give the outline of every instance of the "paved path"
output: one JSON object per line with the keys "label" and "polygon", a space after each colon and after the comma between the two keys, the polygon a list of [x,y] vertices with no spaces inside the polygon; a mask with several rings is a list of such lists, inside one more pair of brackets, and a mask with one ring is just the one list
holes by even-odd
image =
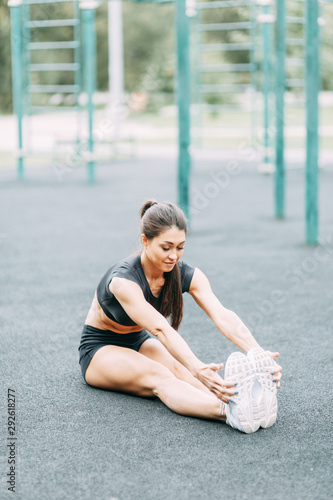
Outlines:
{"label": "paved path", "polygon": [[[177,128],[175,118],[166,115],[164,124],[163,115],[155,117],[151,124],[147,119],[137,120],[133,117],[125,118],[121,123],[119,134],[120,143],[114,144],[113,122],[105,109],[95,112],[94,123],[95,153],[98,160],[102,161],[119,156],[129,158],[132,154],[139,158],[175,158],[177,154]],[[27,153],[26,164],[31,165],[43,165],[47,162],[57,160],[65,162],[73,158],[75,151],[74,144],[77,138],[77,127],[79,122],[83,144],[83,151],[87,149],[87,117],[83,112],[80,121],[74,112],[60,112],[47,115],[36,115],[23,119],[23,141],[24,149]],[[206,126],[204,130],[196,130],[194,119],[192,139],[194,144],[191,148],[195,157],[214,157],[243,155],[247,152],[249,157],[263,157],[262,132],[258,129],[253,143],[246,113],[244,124],[239,116],[239,124],[234,122],[230,125],[219,122]],[[6,166],[16,167],[17,131],[16,117],[12,115],[0,116],[0,169]],[[319,161],[321,166],[333,165],[333,148],[327,145],[329,137],[333,136],[333,126],[320,126],[320,133],[323,138]],[[301,141],[298,145],[290,143],[285,153],[286,163],[305,162],[305,150]],[[285,126],[286,139],[305,138],[305,125],[294,124]],[[205,145],[205,149],[195,146],[197,133]]]}
{"label": "paved path", "polygon": [[[191,228],[183,258],[206,273],[216,294],[224,305],[238,313],[264,348],[280,351],[284,379],[279,395],[279,415],[274,427],[249,435],[244,435],[218,422],[185,417],[175,414],[159,401],[95,389],[84,384],[78,362],[78,347],[82,326],[99,279],[111,263],[133,251],[139,243],[137,218],[140,205],[148,197],[176,200],[175,165],[172,160],[150,160],[130,163],[125,161],[98,167],[98,180],[95,186],[86,185],[84,169],[76,168],[59,183],[51,168],[30,170],[24,182],[18,184],[12,171],[3,170],[0,174],[1,330],[0,373],[2,389],[1,399],[5,404],[8,387],[16,390],[17,434],[17,457],[16,498],[24,500],[89,500],[137,500],[268,499],[331,499],[332,422],[333,246],[333,170],[321,171],[320,236],[323,246],[312,248],[304,245],[304,193],[303,174],[299,169],[288,172],[287,220],[274,221],[272,177],[259,175],[254,167],[237,162],[239,169],[231,175],[226,161],[196,161],[193,168]],[[224,362],[235,347],[222,335],[189,295],[185,294],[185,314],[180,332],[198,357],[205,362]],[[1,406],[1,456],[0,499],[7,499],[7,414]]]}

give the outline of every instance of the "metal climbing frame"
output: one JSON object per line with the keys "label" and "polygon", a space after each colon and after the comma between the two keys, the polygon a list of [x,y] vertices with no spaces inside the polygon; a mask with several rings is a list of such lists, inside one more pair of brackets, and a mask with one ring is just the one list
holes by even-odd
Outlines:
{"label": "metal climbing frame", "polygon": [[[285,108],[305,108],[304,92],[305,78],[305,54],[304,49],[305,45],[304,34],[304,29],[300,36],[295,36],[294,27],[305,26],[304,9],[304,4],[295,0],[276,0],[276,76],[275,86],[276,98],[276,107],[275,111],[276,123],[275,161],[276,165],[275,176],[275,214],[277,218],[283,218],[285,213],[285,202],[284,183],[285,177],[284,164],[285,139],[284,141]],[[285,101],[285,92],[287,89],[293,96],[293,102],[289,103]]]}
{"label": "metal climbing frame", "polygon": [[[304,103],[306,112],[306,154],[305,177],[305,239],[306,243],[313,245],[318,243],[318,167],[319,145],[319,109],[318,98],[320,86],[320,27],[323,21],[320,17],[319,4],[318,0],[292,0],[299,4],[300,10],[304,9],[304,16],[287,16],[285,0],[276,0],[277,22],[276,59],[278,76],[276,82],[276,164],[275,187],[275,212],[277,217],[284,217],[284,182],[285,178],[284,165],[284,109],[285,105],[284,96],[285,87],[297,87],[305,89]],[[304,49],[302,56],[297,59],[289,59],[289,64],[300,67],[304,61],[304,77],[295,79],[286,77],[287,64],[286,53],[288,47],[300,47]],[[288,23],[304,24],[305,28],[303,39],[291,38],[285,35]],[[320,3],[332,4],[332,0],[327,0]]]}
{"label": "metal climbing frame", "polygon": [[[26,99],[24,112],[28,115],[44,112],[54,111],[54,106],[45,105],[43,101],[39,104],[32,103],[33,97],[40,97],[46,94],[57,94],[73,96],[73,104],[78,106],[81,87],[80,43],[78,2],[66,1],[54,3],[37,0],[23,0],[23,16],[22,23],[24,40],[23,47],[23,59],[25,68],[24,93]],[[65,27],[73,27],[73,39],[69,41],[35,41],[38,37],[38,32],[50,33],[52,28],[62,28]],[[39,76],[38,80],[42,79],[41,74],[49,73],[58,74],[73,73],[72,84],[46,84],[34,83],[34,76]],[[52,50],[58,50],[63,54],[69,50],[75,54],[71,62],[49,62],[49,55]],[[54,19],[49,19],[50,15],[62,14],[59,7],[60,3],[72,4],[73,11],[69,18]],[[39,56],[37,64],[32,62],[33,55],[37,52]],[[31,10],[35,7],[34,19],[31,16]],[[73,109],[65,106],[61,109]],[[66,53],[65,60],[69,59]]]}
{"label": "metal climbing frame", "polygon": [[[219,97],[223,102],[224,96],[235,98],[246,91],[250,92],[250,105],[252,137],[255,133],[256,113],[256,104],[255,97],[257,89],[256,81],[257,69],[256,61],[257,29],[257,6],[254,0],[225,0],[219,1],[213,0],[194,4],[197,12],[196,21],[193,25],[193,52],[195,64],[195,77],[196,87],[193,92],[195,104],[195,118],[199,128],[202,129],[203,115],[205,111],[217,113],[230,112],[239,110],[239,104],[218,102],[214,104],[207,103],[207,97],[214,95]],[[210,19],[212,11],[222,11],[228,13],[234,8],[241,9],[245,14],[246,20],[233,20],[225,22],[206,22],[208,14]],[[240,40],[228,42],[206,43],[210,33],[227,33]],[[245,54],[244,61],[232,64],[220,61],[229,52]],[[236,79],[240,78],[243,82],[222,83],[218,80],[228,74],[232,74]],[[207,75],[213,76],[213,82],[206,83]],[[210,58],[209,64],[206,58]],[[244,83],[247,78],[248,82]]]}
{"label": "metal climbing frame", "polygon": [[[30,116],[34,114],[53,111],[73,109],[80,111],[80,95],[84,89],[87,96],[88,127],[89,131],[87,146],[84,156],[87,162],[88,170],[88,180],[92,183],[94,179],[93,142],[93,103],[92,98],[95,87],[95,10],[99,5],[97,1],[61,0],[9,0],[8,4],[11,10],[12,62],[12,75],[14,108],[18,123],[18,178],[22,179],[24,175],[24,157],[28,154],[24,143],[22,121],[24,116]],[[71,40],[60,41],[54,41],[54,37],[47,41],[47,35],[54,29],[65,28],[73,28]],[[72,97],[72,106],[50,106],[50,100],[46,96],[53,94],[64,97],[67,101]],[[62,77],[65,83],[41,83],[45,78],[49,79],[51,74],[56,75],[58,80]],[[64,57],[64,62],[53,62],[49,60],[53,50]],[[76,140],[78,153],[80,151],[81,143],[79,131],[79,114]],[[68,74],[72,74],[72,83],[67,82]],[[81,60],[84,59],[84,73],[83,75]],[[67,5],[68,9],[61,9],[59,5]],[[81,17],[83,26],[83,39],[81,31]],[[61,165],[60,169],[67,169],[66,165]],[[39,35],[42,31],[41,41]],[[82,38],[84,41],[82,49]]]}
{"label": "metal climbing frame", "polygon": [[192,7],[186,7],[186,0],[177,0],[175,6],[176,39],[177,53],[177,70],[176,91],[178,110],[178,203],[184,211],[190,224],[190,215],[189,206],[190,202],[189,195],[189,186],[191,167],[191,158],[189,150],[191,140],[190,135],[191,126],[190,123],[190,103],[191,99],[190,95],[191,81],[190,58],[189,54],[190,30],[190,19],[193,15],[193,11]]}
{"label": "metal climbing frame", "polygon": [[306,220],[305,235],[307,244],[317,244],[318,240],[318,152],[319,136],[318,132],[319,120],[319,116],[318,97],[320,85],[319,52],[319,28],[318,24],[319,12],[319,7],[318,0],[306,0],[306,68],[305,77],[306,99],[306,125],[307,129],[306,150],[306,205],[305,214]]}
{"label": "metal climbing frame", "polygon": [[273,67],[272,61],[273,33],[272,27],[275,20],[275,16],[272,12],[272,8],[273,0],[257,0],[257,2],[261,7],[261,11],[257,17],[257,21],[261,24],[261,52],[260,56],[261,62],[261,88],[263,103],[263,163],[260,168],[264,172],[271,172],[273,159],[272,146],[272,135],[270,132],[271,128],[272,114],[273,109],[272,100],[273,80],[272,82]]}
{"label": "metal climbing frame", "polygon": [[[31,113],[36,110],[36,106],[29,106],[31,94],[38,94],[42,91],[51,91],[50,87],[33,86],[29,83],[24,86],[24,82],[30,82],[30,75],[27,71],[26,61],[30,60],[30,50],[57,49],[71,49],[75,51],[75,59],[71,66],[57,65],[46,66],[47,62],[42,63],[43,67],[34,66],[30,67],[31,72],[46,71],[73,71],[76,76],[74,85],[65,87],[59,86],[52,86],[52,92],[73,92],[77,97],[83,88],[86,92],[89,130],[88,147],[84,155],[87,161],[89,182],[94,182],[95,175],[93,125],[93,93],[95,89],[96,79],[95,10],[99,6],[99,2],[93,0],[87,1],[73,0],[76,11],[79,4],[83,28],[83,51],[81,42],[76,38],[71,42],[43,42],[44,45],[31,45],[38,42],[31,42],[31,29],[59,26],[59,20],[45,19],[34,25],[28,17],[29,10],[26,6],[51,4],[57,4],[71,0],[9,0],[8,4],[11,11],[12,67],[13,95],[14,109],[17,119],[18,135],[18,178],[22,179],[24,175],[24,157],[22,125],[23,116],[26,112],[24,103],[28,102],[28,107]],[[175,12],[175,22],[177,46],[177,78],[176,85],[178,109],[179,146],[178,163],[178,202],[185,212],[189,220],[189,183],[191,160],[189,151],[190,141],[190,81],[189,42],[189,20],[193,13],[189,0],[177,0]],[[76,32],[75,37],[78,37],[80,24],[77,17],[70,20],[63,20],[62,25],[75,26]],[[81,90],[80,64],[78,60],[80,52],[84,68],[82,80],[83,84]],[[150,0],[159,3],[168,3],[163,0]],[[23,51],[27,55],[23,62]],[[24,23],[24,38],[22,34],[23,30],[22,23]],[[66,169],[66,164],[59,167]],[[23,12],[23,2],[26,8]]]}

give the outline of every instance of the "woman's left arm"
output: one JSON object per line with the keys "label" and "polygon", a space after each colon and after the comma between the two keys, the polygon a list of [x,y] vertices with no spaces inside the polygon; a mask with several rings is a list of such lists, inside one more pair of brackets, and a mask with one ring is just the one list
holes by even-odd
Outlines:
{"label": "woman's left arm", "polygon": [[[200,269],[196,268],[191,281],[190,287],[188,292],[212,320],[222,334],[233,342],[237,346],[246,352],[255,347],[262,348],[255,339],[249,330],[236,313],[224,307],[213,292],[208,279]],[[281,368],[274,360],[277,387],[280,387],[281,372]],[[278,352],[267,351],[272,358],[276,358],[280,355]]]}

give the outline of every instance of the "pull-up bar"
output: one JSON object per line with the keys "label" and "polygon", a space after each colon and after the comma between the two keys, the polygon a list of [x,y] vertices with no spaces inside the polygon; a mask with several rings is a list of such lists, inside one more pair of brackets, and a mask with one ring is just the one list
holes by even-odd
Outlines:
{"label": "pull-up bar", "polygon": [[309,244],[317,244],[318,240],[318,127],[319,123],[318,116],[319,71],[319,32],[318,21],[319,15],[318,0],[306,0],[306,84],[306,124],[307,128],[306,151],[306,242]]}
{"label": "pull-up bar", "polygon": [[[305,48],[305,90],[306,112],[306,156],[305,179],[305,198],[306,202],[305,213],[305,239],[307,244],[318,244],[318,145],[319,141],[318,132],[318,116],[319,112],[318,101],[320,75],[319,66],[319,30],[318,21],[319,15],[318,0],[305,0],[305,39],[303,44]],[[277,0],[276,5],[277,22],[276,37],[276,133],[276,158],[275,181],[275,215],[279,218],[284,217],[285,207],[285,198],[284,194],[285,188],[284,145],[284,94],[286,82],[285,73],[286,33],[285,24],[287,19],[285,5],[285,0]]]}
{"label": "pull-up bar", "polygon": [[[179,135],[178,174],[178,202],[189,219],[189,183],[191,160],[189,151],[190,141],[190,89],[189,24],[189,17],[195,14],[194,10],[191,6],[191,0],[178,0],[175,4],[175,17],[177,48],[177,79],[176,86],[177,92]],[[96,50],[95,11],[100,3],[96,0],[78,0],[82,15],[84,42],[84,87],[87,97],[88,131],[87,151],[85,153],[85,158],[87,162],[87,172],[88,182],[93,183],[95,179],[93,120],[94,109],[93,102],[93,95],[96,85]],[[8,4],[11,9],[12,65],[13,95],[15,112],[18,124],[18,179],[24,179],[24,158],[22,130],[22,122],[24,111],[22,98],[24,89],[23,85],[22,42],[22,27],[21,10],[23,2],[28,5],[50,3],[54,0],[9,0]],[[37,88],[29,86],[29,92],[51,91],[55,89]],[[66,42],[66,48],[77,48],[72,44],[79,42]],[[78,89],[66,88],[56,89],[57,90],[67,92]],[[35,28],[45,26],[40,24],[32,24]],[[29,50],[38,48],[29,46]],[[158,3],[165,3],[162,1],[154,0]],[[66,66],[66,70],[73,69]],[[69,0],[57,0],[65,2]],[[58,43],[57,48],[61,48]],[[66,20],[67,24],[71,21]]]}

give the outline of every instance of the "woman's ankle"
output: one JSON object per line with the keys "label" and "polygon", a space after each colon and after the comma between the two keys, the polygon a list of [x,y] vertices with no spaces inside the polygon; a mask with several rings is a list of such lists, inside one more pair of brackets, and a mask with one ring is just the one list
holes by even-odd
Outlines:
{"label": "woman's ankle", "polygon": [[220,420],[226,422],[226,418],[225,403],[223,401],[219,400],[217,400],[218,402],[218,420]]}

